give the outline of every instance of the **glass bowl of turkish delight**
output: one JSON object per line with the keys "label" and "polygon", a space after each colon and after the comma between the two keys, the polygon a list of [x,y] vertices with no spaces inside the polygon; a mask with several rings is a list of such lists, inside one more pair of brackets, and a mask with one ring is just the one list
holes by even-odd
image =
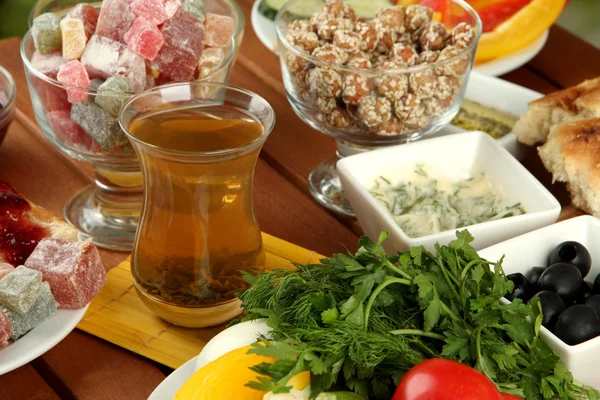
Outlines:
{"label": "glass bowl of turkish delight", "polygon": [[1,144],[7,133],[10,124],[14,116],[14,109],[16,93],[16,87],[13,78],[7,70],[0,66],[0,144]]}
{"label": "glass bowl of turkish delight", "polygon": [[237,35],[241,36],[237,22],[243,25],[243,21],[226,14],[216,14],[209,11],[209,4],[229,4],[224,0],[206,0],[206,7],[201,0],[106,0],[100,3],[80,3],[68,9],[58,7],[56,1],[41,1],[32,14],[43,10],[40,4],[46,4],[48,11],[34,17],[30,29],[22,39],[21,52],[36,120],[47,139],[73,158],[93,164],[96,176],[95,183],[74,196],[65,207],[65,218],[79,229],[83,237],[91,237],[98,246],[114,249],[131,250],[142,204],[142,179],[137,157],[117,120],[121,105],[134,94],[166,83],[199,80],[227,83],[236,52]]}
{"label": "glass bowl of turkish delight", "polygon": [[[370,10],[360,9],[354,10],[350,4],[340,0],[328,0],[323,4],[298,0],[291,0],[281,8],[276,18],[276,29],[284,84],[289,102],[296,113],[312,127],[337,139],[338,153],[342,156],[378,147],[415,141],[442,128],[450,122],[458,112],[463,99],[481,31],[481,22],[477,14],[464,0],[451,0],[449,9],[439,13],[424,5],[416,4],[405,7],[398,5]],[[348,215],[353,214],[342,194],[333,159],[318,167],[309,178],[311,192],[318,201],[330,208]]]}

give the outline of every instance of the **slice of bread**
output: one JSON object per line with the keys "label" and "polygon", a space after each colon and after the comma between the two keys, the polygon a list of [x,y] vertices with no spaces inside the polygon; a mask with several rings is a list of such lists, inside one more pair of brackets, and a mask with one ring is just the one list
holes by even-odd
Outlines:
{"label": "slice of bread", "polygon": [[557,125],[552,128],[545,144],[537,149],[545,168],[552,173],[554,181],[566,182],[571,196],[572,203],[582,210],[600,218],[600,118],[581,121],[576,121]]}
{"label": "slice of bread", "polygon": [[[24,212],[22,216],[25,216],[24,223],[33,225],[45,229],[48,233],[47,237],[72,241],[76,241],[78,237],[77,230],[72,226],[60,219],[56,217],[46,210],[22,197],[11,185],[4,181],[0,181],[0,199],[6,198],[6,192],[12,197],[8,197],[9,201],[27,202],[30,206],[30,209]],[[10,242],[16,242],[15,238],[11,239],[15,234],[13,231],[4,235],[14,235],[6,238],[10,240],[0,240],[0,242],[5,244],[6,248],[0,247],[0,267],[4,263],[10,263],[6,254],[13,248]],[[0,235],[2,235],[2,221],[0,218]],[[24,226],[26,230],[28,225]]]}
{"label": "slice of bread", "polygon": [[584,81],[578,85],[545,96],[530,103],[528,111],[516,123],[513,130],[517,136],[519,142],[529,145],[545,142],[553,125],[571,121],[600,118],[600,77]]}

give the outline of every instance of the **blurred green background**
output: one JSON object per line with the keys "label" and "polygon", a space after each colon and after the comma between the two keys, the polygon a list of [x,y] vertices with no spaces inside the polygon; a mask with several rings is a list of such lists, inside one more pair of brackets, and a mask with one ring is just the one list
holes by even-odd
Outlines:
{"label": "blurred green background", "polygon": [[[600,48],[600,24],[598,21],[600,14],[600,0],[571,0],[567,8],[559,20],[559,24],[591,43]],[[36,0],[0,0],[0,37],[19,36],[23,35],[27,28],[27,19],[29,11]]]}

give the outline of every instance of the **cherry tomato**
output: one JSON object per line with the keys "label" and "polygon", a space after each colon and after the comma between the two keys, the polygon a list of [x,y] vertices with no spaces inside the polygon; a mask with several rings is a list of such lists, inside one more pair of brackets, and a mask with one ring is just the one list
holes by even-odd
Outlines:
{"label": "cherry tomato", "polygon": [[470,367],[454,361],[443,359],[429,359],[413,367],[402,379],[391,400],[502,400],[500,393],[493,382],[488,379],[485,375]]}
{"label": "cherry tomato", "polygon": [[501,393],[501,399],[504,400],[523,400],[522,398],[511,394],[505,393]]}
{"label": "cherry tomato", "polygon": [[420,0],[419,4],[432,8],[436,13],[440,13],[443,21],[450,15],[451,5],[451,0]]}

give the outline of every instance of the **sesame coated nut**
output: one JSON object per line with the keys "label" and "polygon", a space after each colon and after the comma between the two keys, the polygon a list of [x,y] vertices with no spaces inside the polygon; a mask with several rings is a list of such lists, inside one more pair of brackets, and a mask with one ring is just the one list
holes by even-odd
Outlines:
{"label": "sesame coated nut", "polygon": [[440,51],[433,51],[427,50],[429,51],[424,51],[419,54],[419,64],[429,64],[433,63],[437,61],[440,55]]}
{"label": "sesame coated nut", "polygon": [[454,75],[448,76],[437,76],[437,91],[435,96],[439,98],[446,98],[451,97],[457,92],[461,85],[461,82],[460,78]]}
{"label": "sesame coated nut", "polygon": [[393,32],[397,35],[403,34],[405,30],[404,23],[404,8],[400,6],[392,6],[381,9],[376,13],[376,17],[382,24],[385,29]]}
{"label": "sesame coated nut", "polygon": [[329,63],[338,64],[342,64],[344,60],[345,56],[344,52],[333,45],[329,43],[323,45],[318,47],[313,51],[312,56],[318,59]]}
{"label": "sesame coated nut", "polygon": [[461,22],[453,28],[448,39],[448,44],[456,47],[460,49],[463,49],[467,47],[474,41],[476,36],[475,31],[472,26],[465,22]]}
{"label": "sesame coated nut", "polygon": [[424,28],[420,35],[419,40],[420,47],[422,51],[431,50],[441,50],[444,46],[444,44],[448,36],[448,31],[446,27],[441,23],[437,22],[429,22]]}
{"label": "sesame coated nut", "polygon": [[326,114],[326,120],[328,124],[336,128],[340,128],[348,126],[350,123],[350,118],[346,112],[339,108],[337,108],[332,111]]}
{"label": "sesame coated nut", "polygon": [[342,98],[345,103],[351,105],[357,105],[362,97],[369,95],[371,88],[372,84],[368,80],[368,78],[366,78],[360,74],[355,73],[351,73],[346,75],[343,80]]}
{"label": "sesame coated nut", "polygon": [[361,39],[360,45],[360,49],[364,51],[372,51],[377,47],[382,30],[381,23],[375,20],[375,21],[366,22],[360,21],[356,22],[354,27],[354,31],[360,35]]}
{"label": "sesame coated nut", "polygon": [[413,47],[416,51],[416,47],[415,43],[412,38],[412,34],[411,33],[405,32],[397,38],[396,43],[397,44],[401,44],[407,47]]}
{"label": "sesame coated nut", "polygon": [[317,96],[315,100],[315,105],[318,110],[324,113],[328,113],[331,112],[337,108],[337,106],[335,98],[331,97],[325,97]]}
{"label": "sesame coated nut", "polygon": [[391,102],[385,98],[373,96],[367,96],[360,99],[358,106],[358,117],[361,122],[367,126],[372,127],[387,121],[391,118]]}
{"label": "sesame coated nut", "polygon": [[340,74],[333,70],[318,67],[309,71],[306,78],[308,84],[309,90],[319,96],[326,97],[336,97],[340,95],[342,90],[342,80]]}
{"label": "sesame coated nut", "polygon": [[372,68],[372,64],[370,60],[366,58],[360,57],[356,57],[358,58],[350,58],[346,65],[347,67],[357,69],[370,69]]}
{"label": "sesame coated nut", "polygon": [[[377,87],[377,93],[382,96],[392,101],[398,100],[408,92],[408,79],[405,73],[392,72],[380,74],[382,75],[376,79]],[[381,63],[380,68],[386,70],[396,70],[407,67],[405,63],[398,61],[386,61]]]}
{"label": "sesame coated nut", "polygon": [[407,7],[405,11],[405,27],[409,32],[413,32],[426,25],[432,20],[433,16],[433,10],[429,7],[418,4],[414,4]]}
{"label": "sesame coated nut", "polygon": [[[459,57],[457,59],[437,68],[437,73],[447,75],[462,75],[467,72],[469,66],[469,62],[466,54],[465,56]],[[459,48],[452,46],[446,46],[441,52],[438,60],[441,61],[448,60],[457,56],[462,52]]]}
{"label": "sesame coated nut", "polygon": [[322,12],[324,12],[336,18],[348,19],[352,21],[356,21],[356,15],[354,9],[350,5],[346,3],[341,0],[327,0]]}
{"label": "sesame coated nut", "polygon": [[423,116],[424,112],[424,108],[421,107],[421,102],[418,96],[412,93],[408,93],[400,99],[394,102],[394,113],[399,120],[404,121],[409,120]]}
{"label": "sesame coated nut", "polygon": [[346,51],[350,51],[358,48],[361,41],[361,37],[358,33],[348,30],[339,30],[334,33],[333,41],[335,45],[339,48]]}
{"label": "sesame coated nut", "polygon": [[318,46],[319,39],[317,35],[313,32],[297,31],[289,31],[286,37],[287,41],[294,47],[296,47],[310,53]]}
{"label": "sesame coated nut", "polygon": [[409,66],[415,65],[419,63],[419,56],[414,47],[405,45],[400,43],[395,43],[392,49],[392,56],[396,59],[405,63]]}
{"label": "sesame coated nut", "polygon": [[293,31],[300,31],[313,32],[312,27],[309,21],[305,20],[296,20],[289,24],[288,30]]}
{"label": "sesame coated nut", "polygon": [[315,14],[310,18],[309,23],[313,32],[318,33],[318,29],[321,24],[327,19],[331,18],[331,16],[326,13],[322,11],[320,12]]}
{"label": "sesame coated nut", "polygon": [[319,38],[323,40],[332,41],[335,32],[339,30],[349,30],[353,28],[353,22],[347,19],[335,18],[328,18],[322,22],[319,26],[317,31]]}
{"label": "sesame coated nut", "polygon": [[425,98],[430,97],[434,95],[437,88],[437,78],[433,70],[428,69],[423,71],[416,72],[411,74],[409,78],[409,84],[410,92],[416,94],[421,97]]}
{"label": "sesame coated nut", "polygon": [[404,130],[404,125],[401,121],[394,117],[392,117],[387,121],[382,123],[374,126],[370,128],[370,131],[378,135],[383,136],[396,136],[402,134]]}
{"label": "sesame coated nut", "polygon": [[382,54],[389,54],[395,43],[397,38],[397,34],[393,31],[388,29],[384,29],[381,36],[377,46],[376,51]]}

